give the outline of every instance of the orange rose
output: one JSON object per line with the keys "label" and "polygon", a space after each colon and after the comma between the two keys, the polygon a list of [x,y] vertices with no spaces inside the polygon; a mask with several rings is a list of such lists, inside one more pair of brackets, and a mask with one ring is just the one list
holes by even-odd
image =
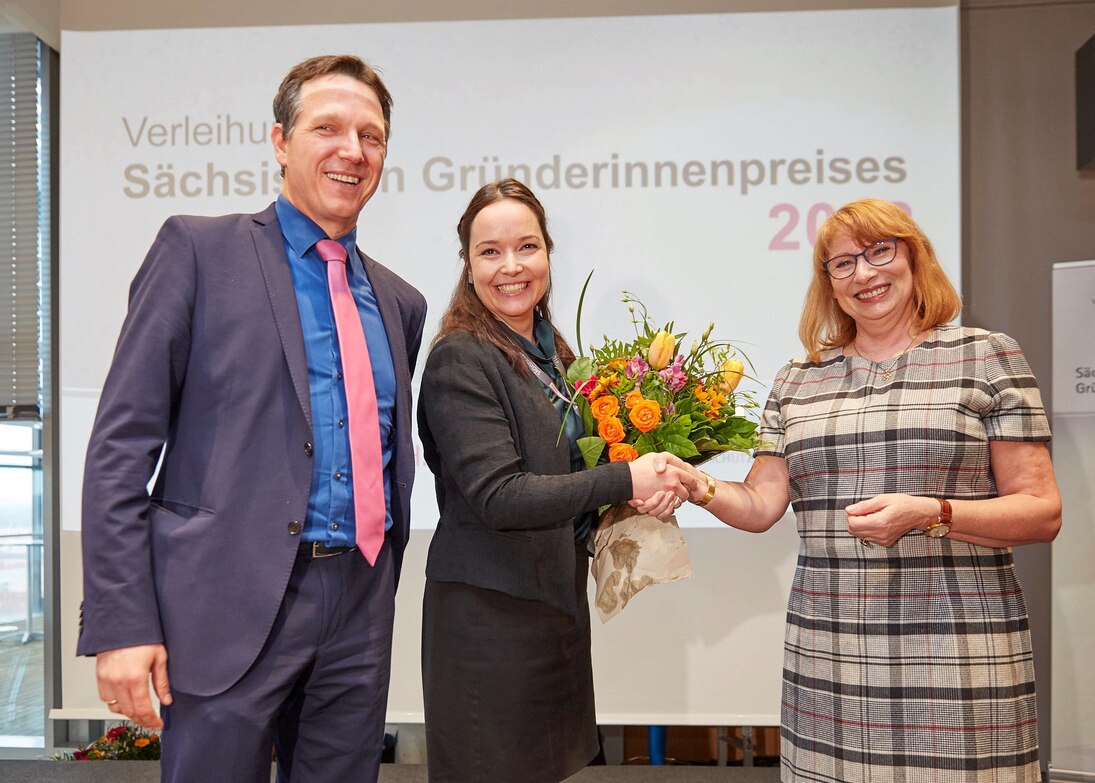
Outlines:
{"label": "orange rose", "polygon": [[614,444],[623,440],[625,436],[623,425],[619,418],[611,416],[600,420],[597,429],[599,436],[609,444]]}
{"label": "orange rose", "polygon": [[640,390],[636,389],[627,394],[625,398],[625,405],[628,410],[632,409],[637,403],[641,402],[644,398]]}
{"label": "orange rose", "polygon": [[629,419],[639,431],[645,433],[649,432],[657,426],[661,421],[661,409],[659,403],[654,400],[644,399],[636,404],[631,410],[629,414]]}
{"label": "orange rose", "polygon": [[612,444],[609,448],[609,458],[610,462],[617,462],[619,461],[630,462],[638,458],[638,452],[629,444],[622,442]]}
{"label": "orange rose", "polygon": [[599,421],[606,418],[615,416],[619,411],[619,401],[615,396],[607,395],[598,398],[590,404],[591,412],[594,418]]}

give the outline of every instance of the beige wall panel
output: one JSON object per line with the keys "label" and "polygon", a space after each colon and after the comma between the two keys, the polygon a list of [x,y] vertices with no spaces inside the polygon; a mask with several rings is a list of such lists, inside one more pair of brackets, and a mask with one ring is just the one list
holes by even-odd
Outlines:
{"label": "beige wall panel", "polygon": [[0,33],[31,32],[56,51],[60,44],[60,0],[0,0]]}
{"label": "beige wall panel", "polygon": [[[963,215],[965,323],[1004,331],[1019,340],[1041,385],[1047,405],[1051,399],[1051,267],[1054,262],[1095,257],[1095,174],[1076,171],[1074,53],[1095,31],[1095,2],[1059,2],[1031,6],[979,3],[962,11],[963,115]],[[1015,555],[1028,603],[1036,663],[1043,766],[1050,759],[1051,559],[1049,546],[1018,547]]]}
{"label": "beige wall panel", "polygon": [[738,11],[819,10],[843,8],[922,7],[954,6],[954,0],[689,0],[557,0],[550,3],[504,0],[470,0],[456,4],[448,0],[408,0],[398,3],[364,5],[356,0],[320,0],[303,4],[296,0],[265,0],[260,14],[246,4],[225,3],[220,0],[191,0],[185,3],[147,2],[140,0],[61,0],[61,28],[72,30],[83,30],[308,24],[538,18],[734,12]]}

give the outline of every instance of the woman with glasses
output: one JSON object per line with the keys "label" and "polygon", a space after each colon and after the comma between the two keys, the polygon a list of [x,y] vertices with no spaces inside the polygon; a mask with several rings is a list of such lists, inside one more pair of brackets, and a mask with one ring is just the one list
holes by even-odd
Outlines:
{"label": "woman with glasses", "polygon": [[1035,380],[1017,343],[1006,334],[946,324],[960,312],[960,301],[920,227],[894,204],[867,198],[844,206],[821,227],[814,252],[814,270],[799,328],[807,355],[788,363],[778,372],[762,420],[763,445],[745,482],[721,482],[699,472],[694,500],[728,525],[755,533],[769,529],[792,503],[802,543],[788,606],[783,683],[781,747],[783,781],[933,781],[1040,781],[1033,664],[1025,603],[1013,566],[1011,546],[1054,540],[1061,523],[1061,503],[1046,444],[1051,436]]}

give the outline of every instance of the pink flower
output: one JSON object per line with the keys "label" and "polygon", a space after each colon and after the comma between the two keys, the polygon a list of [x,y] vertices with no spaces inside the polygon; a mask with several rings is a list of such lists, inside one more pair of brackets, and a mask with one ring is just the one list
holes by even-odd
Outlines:
{"label": "pink flower", "polygon": [[599,383],[599,379],[596,375],[592,375],[589,379],[576,383],[576,390],[587,397],[595,391]]}
{"label": "pink flower", "polygon": [[683,372],[682,367],[685,357],[682,355],[678,355],[673,364],[660,371],[659,375],[666,384],[669,389],[674,392],[678,391],[686,385],[689,377]]}
{"label": "pink flower", "polygon": [[623,369],[625,374],[629,379],[643,378],[650,369],[650,366],[639,356],[634,356]]}

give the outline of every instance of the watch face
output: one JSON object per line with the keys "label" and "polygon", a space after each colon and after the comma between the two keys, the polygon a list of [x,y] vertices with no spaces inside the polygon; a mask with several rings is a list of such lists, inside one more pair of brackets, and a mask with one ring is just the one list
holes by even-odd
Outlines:
{"label": "watch face", "polygon": [[925,529],[925,535],[932,538],[941,538],[945,536],[950,532],[951,526],[950,524],[943,522],[938,522]]}

